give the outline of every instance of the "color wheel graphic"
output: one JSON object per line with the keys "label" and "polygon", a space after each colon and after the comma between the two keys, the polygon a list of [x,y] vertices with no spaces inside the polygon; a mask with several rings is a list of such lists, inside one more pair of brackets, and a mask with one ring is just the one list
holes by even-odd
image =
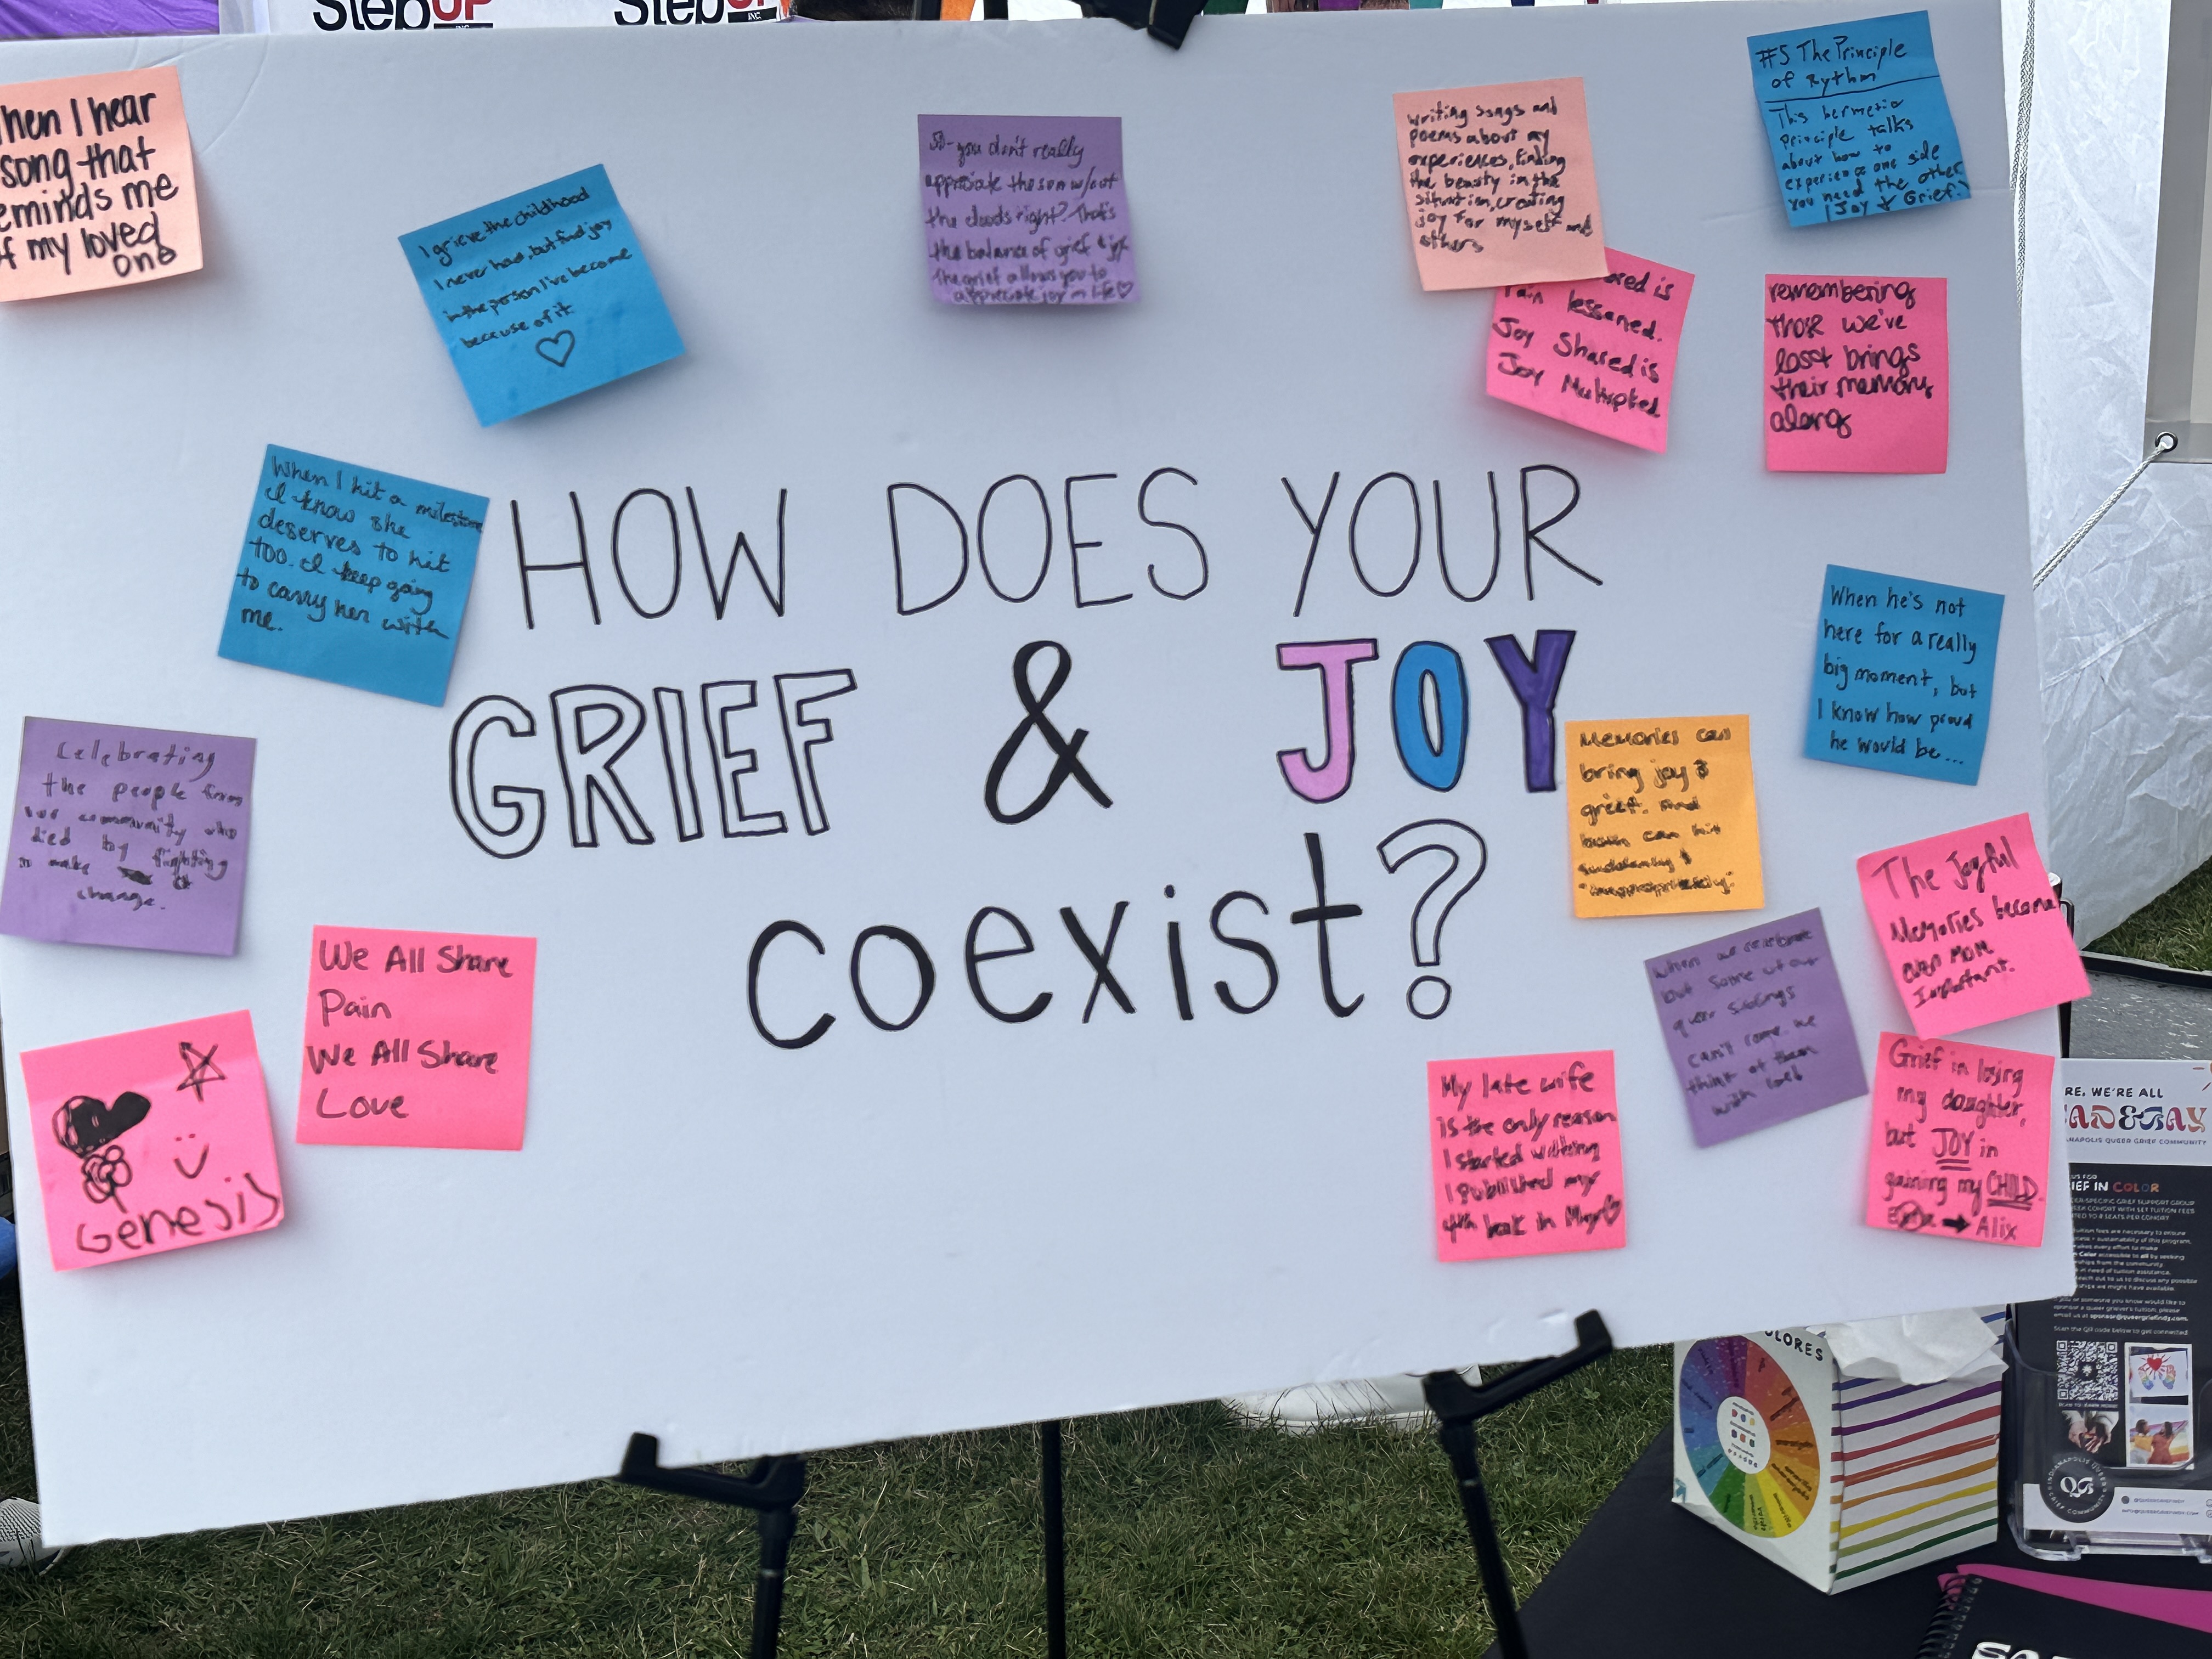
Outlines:
{"label": "color wheel graphic", "polygon": [[1759,1345],[1740,1335],[1697,1342],[1684,1358],[1679,1382],[1678,1419],[1684,1449],[1704,1492],[1715,1509],[1738,1529],[1758,1537],[1784,1537],[1804,1522],[1820,1492],[1821,1478],[1817,1437],[1804,1403],[1779,1364]]}

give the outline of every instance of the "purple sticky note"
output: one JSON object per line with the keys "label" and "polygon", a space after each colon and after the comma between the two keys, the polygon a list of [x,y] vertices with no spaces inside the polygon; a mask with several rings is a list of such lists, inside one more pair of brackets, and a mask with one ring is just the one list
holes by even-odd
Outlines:
{"label": "purple sticky note", "polygon": [[1087,305],[1132,301],[1138,297],[1118,117],[1070,118],[923,114],[918,118],[921,191],[931,292],[942,302],[962,305]]}
{"label": "purple sticky note", "polygon": [[1817,908],[1650,959],[1645,963],[1663,1036],[1682,1086],[1695,1140],[1706,1146],[1863,1095],[1868,1088],[1850,1017],[1829,948],[1821,915]]}
{"label": "purple sticky note", "polygon": [[36,939],[227,956],[234,952],[248,852],[254,739],[27,717],[4,881],[0,883],[0,933]]}
{"label": "purple sticky note", "polygon": [[0,38],[27,38],[213,33],[218,32],[220,19],[218,0],[0,0]]}

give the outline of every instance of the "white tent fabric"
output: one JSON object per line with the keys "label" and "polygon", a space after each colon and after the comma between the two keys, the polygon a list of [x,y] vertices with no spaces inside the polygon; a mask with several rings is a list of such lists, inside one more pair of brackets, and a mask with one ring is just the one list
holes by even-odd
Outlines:
{"label": "white tent fabric", "polygon": [[[2077,936],[2088,941],[2212,856],[2212,467],[2162,464],[2151,468],[2039,592],[2039,625],[2052,813],[2046,857],[2077,905]],[[2166,58],[2166,0],[2038,0],[2028,168],[2027,249],[2023,317],[2024,392],[2034,558],[2047,558],[2140,460],[2155,246]],[[2028,0],[2005,0],[2007,55],[2017,74]],[[1995,167],[1969,157],[1978,189],[1999,186]]]}

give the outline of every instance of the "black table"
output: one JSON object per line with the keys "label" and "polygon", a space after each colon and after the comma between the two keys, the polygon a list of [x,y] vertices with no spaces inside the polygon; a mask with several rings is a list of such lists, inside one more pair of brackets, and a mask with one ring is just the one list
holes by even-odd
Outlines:
{"label": "black table", "polygon": [[[1949,1560],[1921,1566],[1832,1595],[1823,1594],[1673,1503],[1672,1428],[1655,1438],[1528,1601],[1522,1616],[1532,1659],[1563,1659],[1603,1653],[1711,1657],[1736,1649],[1786,1654],[1794,1659],[1911,1659],[1941,1601],[1937,1577]],[[2175,1558],[2095,1556],[2075,1564],[2046,1562],[2024,1556],[2002,1529],[1997,1543],[1964,1552],[1955,1559],[2008,1565],[2081,1577],[2212,1590],[2212,1568]]]}

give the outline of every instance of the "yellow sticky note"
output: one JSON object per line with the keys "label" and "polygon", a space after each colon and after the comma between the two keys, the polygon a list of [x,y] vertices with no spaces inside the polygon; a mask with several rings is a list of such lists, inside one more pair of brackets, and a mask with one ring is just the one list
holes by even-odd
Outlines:
{"label": "yellow sticky note", "polygon": [[1570,812],[1570,866],[1576,916],[1595,917],[1761,908],[1765,903],[1747,715],[1571,722],[1565,726],[1566,790]]}
{"label": "yellow sticky note", "polygon": [[1395,94],[1394,108],[1405,191],[1420,283],[1425,291],[1605,278],[1608,270],[1582,80],[1569,78]]}
{"label": "yellow sticky note", "polygon": [[178,72],[166,66],[0,87],[0,301],[103,289],[197,271],[203,263],[193,162]]}

